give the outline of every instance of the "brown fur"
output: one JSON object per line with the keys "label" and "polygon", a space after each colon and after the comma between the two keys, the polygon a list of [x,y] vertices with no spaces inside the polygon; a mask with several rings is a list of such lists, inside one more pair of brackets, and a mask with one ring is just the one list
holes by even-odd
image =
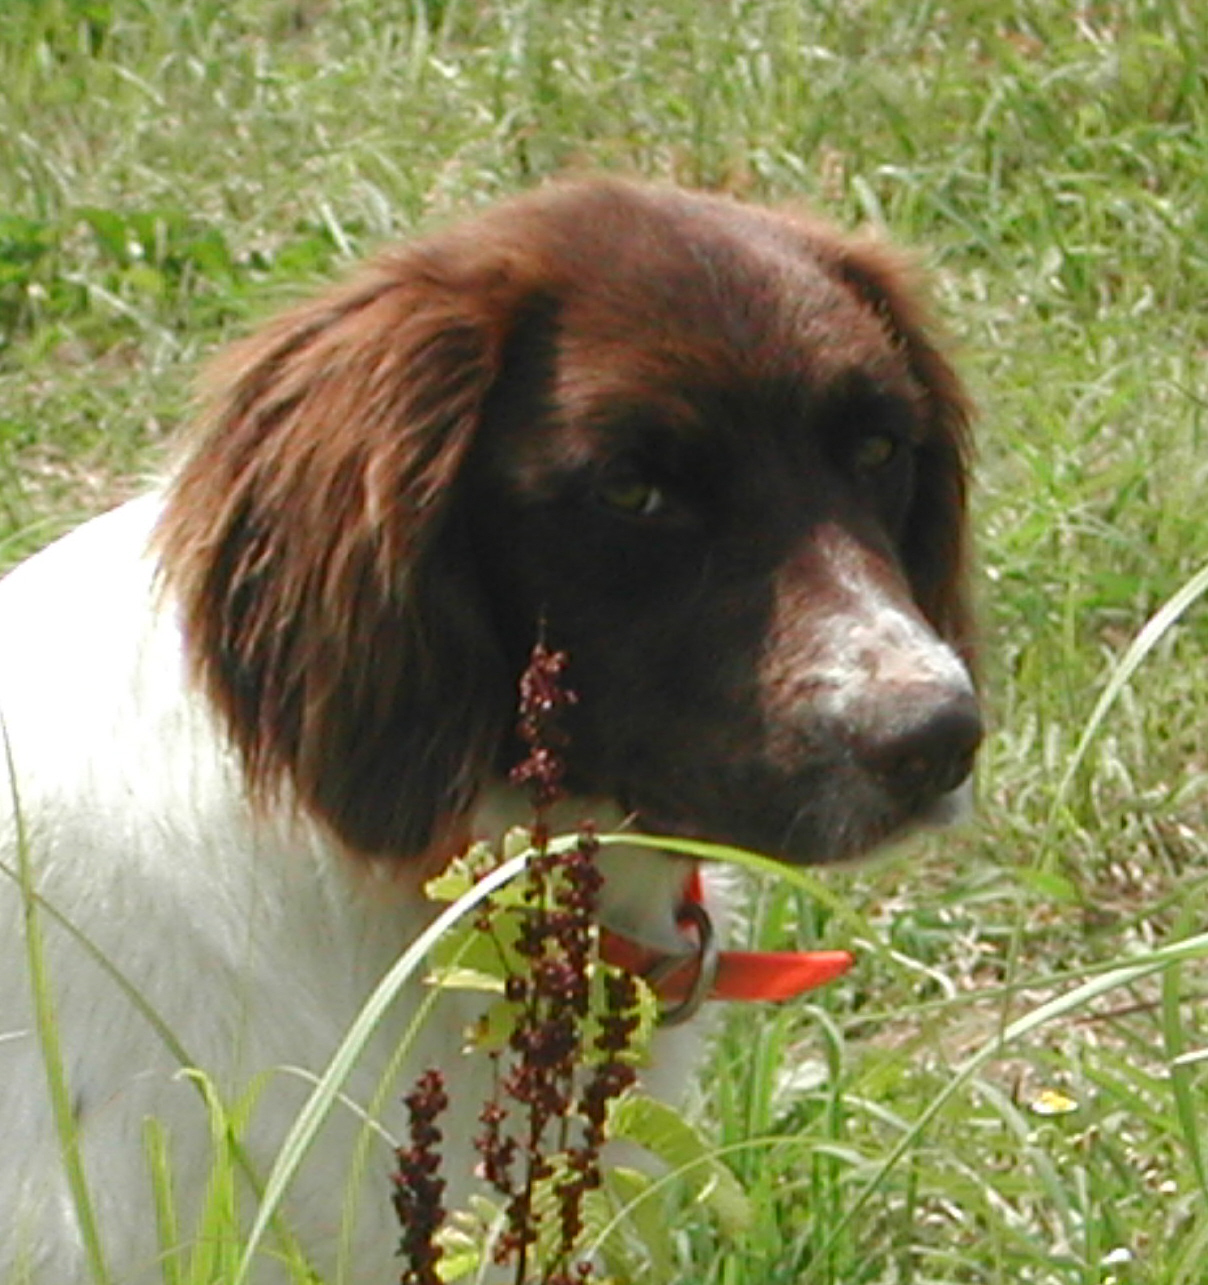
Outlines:
{"label": "brown fur", "polygon": [[[346,283],[285,315],[223,356],[209,372],[204,418],[170,496],[159,536],[168,586],[180,596],[193,668],[228,727],[259,796],[290,791],[357,853],[409,856],[438,841],[509,762],[517,673],[539,629],[571,651],[571,682],[583,695],[572,742],[571,783],[586,793],[614,794],[672,827],[775,845],[791,825],[780,796],[811,791],[831,764],[810,714],[808,616],[842,609],[830,562],[855,566],[968,659],[971,649],[964,512],[969,407],[951,366],[930,339],[910,274],[896,254],[798,214],[756,209],[718,198],[604,180],[555,185],[379,257]],[[599,515],[590,471],[647,448],[654,434],[661,469],[692,497],[657,527]],[[887,399],[909,422],[911,485],[852,481],[845,451]],[[879,839],[925,809],[927,790],[863,826],[827,815],[824,839],[782,845],[792,860],[823,860]],[[892,703],[888,695],[860,712],[858,735]],[[966,768],[971,747],[952,750]]]}

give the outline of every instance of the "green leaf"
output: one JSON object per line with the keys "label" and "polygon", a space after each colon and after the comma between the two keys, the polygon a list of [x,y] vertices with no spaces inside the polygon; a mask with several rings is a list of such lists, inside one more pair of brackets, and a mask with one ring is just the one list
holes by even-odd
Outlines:
{"label": "green leaf", "polygon": [[482,931],[475,922],[468,920],[442,938],[430,953],[434,974],[453,967],[466,969],[502,979],[510,973],[527,972],[527,964],[514,949],[521,927],[520,911],[493,904],[490,931]]}
{"label": "green leaf", "polygon": [[78,217],[91,229],[101,249],[112,259],[124,267],[130,262],[132,235],[129,224],[123,216],[113,211],[95,207],[82,207],[77,212]]}
{"label": "green leaf", "polygon": [[[604,987],[606,978],[611,974],[622,971],[602,962],[598,962],[590,968],[590,992],[588,1013],[582,1027],[583,1062],[588,1065],[595,1065],[617,1054],[600,1052],[596,1046],[601,1033],[601,1018],[608,1012]],[[619,1059],[634,1065],[647,1065],[650,1060],[650,1046],[659,1023],[661,1004],[655,992],[640,977],[636,977],[638,1001],[638,1025],[631,1036],[627,1050]]]}
{"label": "green leaf", "polygon": [[482,1260],[481,1244],[485,1242],[485,1233],[473,1234],[465,1229],[447,1224],[437,1232],[436,1239],[443,1252],[437,1266],[437,1272],[443,1282],[451,1282],[466,1278],[477,1271]]}
{"label": "green leaf", "polygon": [[462,967],[450,967],[441,969],[430,974],[426,981],[443,989],[463,990],[499,994],[504,993],[505,983],[498,975],[472,968]]}
{"label": "green leaf", "polygon": [[[425,884],[425,894],[430,900],[443,903],[452,903],[464,896],[485,876],[505,861],[532,851],[526,832],[511,831],[505,838],[502,858],[486,843],[473,844],[463,855],[454,858],[443,871]],[[518,906],[524,904],[525,881],[521,880],[514,884],[497,889],[491,903],[495,906]],[[518,833],[524,833],[526,841],[517,850],[507,841]]]}
{"label": "green leaf", "polygon": [[495,1052],[505,1048],[520,1019],[522,1011],[518,1004],[502,997],[491,1005],[469,1032],[469,1037],[476,1051]]}
{"label": "green leaf", "polygon": [[1022,869],[1017,872],[1018,881],[1045,900],[1071,904],[1077,902],[1079,898],[1077,889],[1073,882],[1055,870],[1049,869]]}
{"label": "green leaf", "polygon": [[[625,1166],[613,1166],[605,1170],[606,1192],[589,1193],[592,1199],[584,1204],[584,1226],[587,1243],[598,1244],[608,1271],[621,1280],[634,1279],[637,1274],[633,1251],[621,1229],[638,1241],[648,1260],[650,1273],[656,1281],[670,1279],[674,1264],[674,1245],[671,1222],[667,1217],[664,1201],[649,1198],[653,1182],[649,1174]],[[614,1216],[619,1209],[626,1211],[623,1221],[618,1223]]]}
{"label": "green leaf", "polygon": [[625,1095],[613,1104],[609,1116],[609,1138],[615,1140],[626,1140],[640,1146],[665,1163],[690,1189],[695,1200],[708,1208],[728,1234],[737,1235],[748,1229],[753,1218],[750,1200],[736,1176],[718,1157],[712,1146],[673,1107],[640,1094]]}

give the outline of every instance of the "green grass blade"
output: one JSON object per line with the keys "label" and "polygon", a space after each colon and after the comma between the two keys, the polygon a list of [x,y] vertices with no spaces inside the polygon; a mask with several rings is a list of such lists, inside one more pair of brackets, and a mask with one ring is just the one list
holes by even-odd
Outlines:
{"label": "green grass blade", "polygon": [[446,930],[526,868],[530,853],[523,853],[487,874],[463,897],[443,910],[402,955],[377,986],[358,1015],[290,1129],[267,1180],[261,1205],[252,1227],[232,1285],[245,1285],[260,1241],[287,1188],[372,1033],[402,987],[418,972],[425,962],[428,952]]}
{"label": "green grass blade", "polygon": [[1208,565],[1204,565],[1187,581],[1146,622],[1119,660],[1085,724],[1083,730],[1053,797],[1051,818],[1057,815],[1088,754],[1090,748],[1112,708],[1148,656],[1184,613],[1208,591]]}
{"label": "green grass blade", "polygon": [[80,1135],[73,1107],[54,1008],[53,991],[45,950],[39,900],[35,893],[33,865],[16,782],[16,772],[7,730],[0,718],[16,841],[17,860],[25,929],[26,954],[35,1020],[58,1142],[89,1272],[94,1285],[109,1285],[112,1279],[108,1270],[82,1156]]}
{"label": "green grass blade", "polygon": [[[1208,958],[1208,932],[1151,952],[1135,962],[1094,978],[1041,1005],[1014,1021],[956,1068],[952,1077],[888,1154],[875,1173],[831,1230],[822,1248],[824,1254],[839,1241],[858,1213],[884,1184],[890,1173],[917,1144],[926,1130],[947,1105],[988,1062],[999,1056],[1013,1044],[1050,1022],[1069,1015],[1104,994],[1185,962]],[[802,1277],[798,1285],[807,1285],[818,1277],[812,1266]]]}

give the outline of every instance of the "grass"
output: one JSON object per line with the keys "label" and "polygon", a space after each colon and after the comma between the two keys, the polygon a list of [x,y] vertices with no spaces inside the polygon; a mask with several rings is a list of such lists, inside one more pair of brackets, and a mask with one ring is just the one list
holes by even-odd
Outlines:
{"label": "grass", "polygon": [[[0,12],[0,558],[8,562],[136,486],[159,462],[184,415],[195,361],[259,315],[378,243],[569,167],[606,167],[721,187],[755,198],[807,198],[843,222],[873,221],[926,256],[942,312],[983,410],[978,500],[986,683],[993,719],[977,828],[915,846],[902,858],[832,878],[844,915],[778,886],[761,890],[750,934],[862,941],[856,978],[807,1009],[731,1016],[702,1082],[702,1113],[755,1199],[755,1225],[738,1239],[686,1217],[677,1282],[1196,1284],[1208,1280],[1207,1080],[1204,952],[1169,953],[1208,919],[1208,626],[1195,576],[1208,562],[1208,311],[1208,30],[1193,0],[1101,0],[1097,3],[895,0],[666,0],[444,0],[11,0]],[[1098,702],[1145,622],[1189,583],[1191,600],[1120,687],[1069,774]]]}

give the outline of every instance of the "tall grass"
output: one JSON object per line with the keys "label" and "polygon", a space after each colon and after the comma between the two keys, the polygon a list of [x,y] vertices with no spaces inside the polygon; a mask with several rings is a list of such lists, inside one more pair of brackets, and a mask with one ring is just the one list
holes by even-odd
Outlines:
{"label": "tall grass", "polygon": [[986,686],[995,729],[985,755],[978,826],[829,882],[842,910],[770,884],[754,898],[750,937],[857,940],[864,958],[852,981],[803,1009],[732,1013],[701,1085],[701,1114],[754,1197],[754,1225],[736,1239],[687,1214],[678,1242],[680,1282],[1035,1282],[1039,1285],[1195,1285],[1208,1279],[1206,976],[1197,935],[1208,909],[1208,630],[1203,607],[1208,485],[1208,27],[1194,0],[950,0],[675,0],[642,6],[616,0],[12,0],[0,9],[0,555],[8,562],[139,483],[185,414],[195,360],[283,298],[380,242],[568,168],[606,167],[724,188],[757,198],[809,200],[844,222],[872,222],[919,249],[935,276],[937,301],[983,408],[978,497]]}

